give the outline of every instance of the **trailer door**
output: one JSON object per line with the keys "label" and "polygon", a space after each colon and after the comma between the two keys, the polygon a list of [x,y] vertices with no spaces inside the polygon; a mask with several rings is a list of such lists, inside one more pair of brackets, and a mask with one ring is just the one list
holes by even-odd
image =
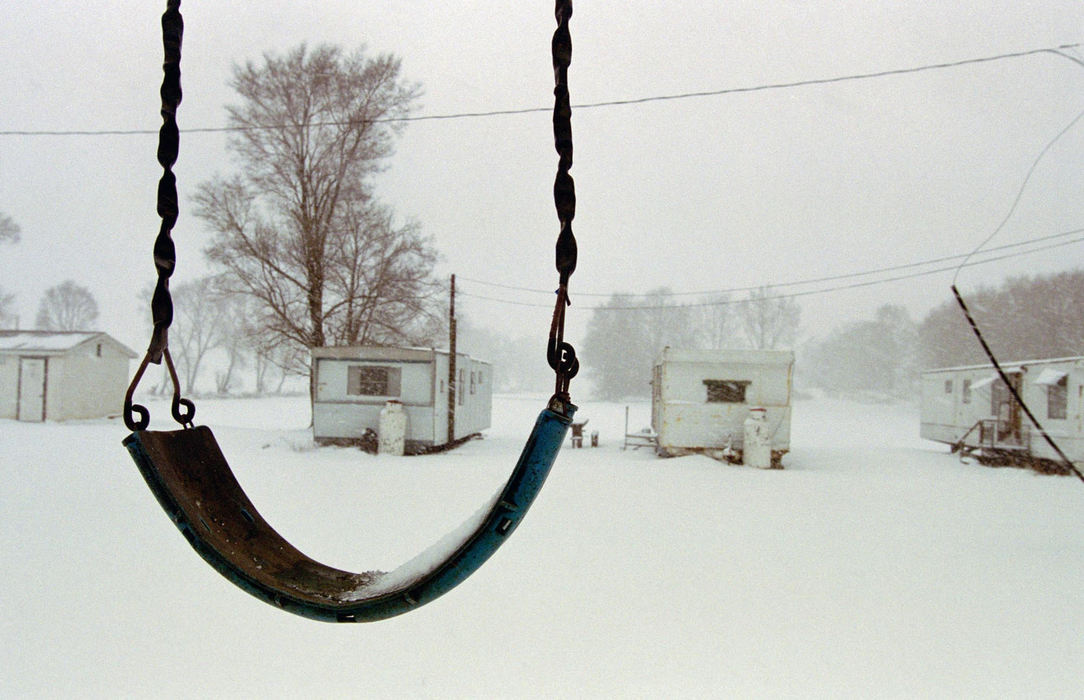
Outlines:
{"label": "trailer door", "polygon": [[[992,411],[997,420],[997,442],[1013,444],[1022,444],[1021,421],[1021,410],[1005,382],[999,378],[994,384],[991,391]],[[1006,373],[1013,388],[1017,394],[1022,396],[1022,373],[1018,372]]]}
{"label": "trailer door", "polygon": [[20,358],[19,373],[19,384],[17,417],[19,421],[40,422],[44,421],[45,415],[45,398],[46,362],[45,358]]}

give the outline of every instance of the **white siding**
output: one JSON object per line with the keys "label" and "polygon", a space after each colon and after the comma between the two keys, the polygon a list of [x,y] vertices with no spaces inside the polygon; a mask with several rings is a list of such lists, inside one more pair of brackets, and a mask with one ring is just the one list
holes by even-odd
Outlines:
{"label": "white siding", "polygon": [[62,357],[49,358],[49,396],[48,417],[55,420],[79,419],[121,414],[128,381],[129,359],[117,351],[111,344],[101,343],[101,356],[97,355],[99,343],[91,342],[80,345]]}
{"label": "white siding", "polygon": [[[978,421],[997,418],[993,401],[994,386],[1002,380],[989,381],[997,375],[992,366],[968,366],[927,371],[923,374],[920,434],[925,439],[951,444],[963,439],[968,446],[980,447],[979,430],[968,433]],[[1021,375],[1019,391],[1024,402],[1063,451],[1074,460],[1084,459],[1084,357],[1018,362],[1002,365],[1008,374]],[[1036,381],[1045,369],[1065,372],[1066,407],[1065,418],[1052,418],[1048,412],[1048,398],[1050,387]],[[1034,456],[1049,459],[1058,459],[1056,452],[1044,441],[1025,414],[1019,416],[1020,431],[1028,434],[1025,442]],[[965,382],[969,384],[969,400],[965,401]]]}
{"label": "white siding", "polygon": [[18,398],[19,356],[11,354],[0,354],[0,419],[13,419],[17,418]]}
{"label": "white siding", "polygon": [[[791,377],[794,355],[786,351],[700,351],[675,350],[667,348],[659,359],[653,374],[653,423],[662,449],[721,449],[729,445],[740,449],[743,438],[743,426],[751,407],[767,408],[767,420],[773,431],[772,449],[778,451],[789,450]],[[709,402],[707,381],[731,381],[745,384],[745,400],[741,402]]]}
{"label": "white siding", "polygon": [[61,420],[95,418],[119,414],[122,410],[124,394],[129,380],[130,351],[107,335],[99,333],[51,334],[23,332],[19,339],[25,347],[9,349],[0,354],[0,418],[18,418],[19,362],[22,357],[42,358],[45,362],[45,416],[47,420]]}
{"label": "white siding", "polygon": [[[380,412],[388,399],[395,398],[402,402],[408,418],[407,441],[439,446],[448,442],[448,356],[446,352],[410,349],[355,347],[351,348],[322,348],[313,350],[317,374],[316,395],[313,409],[315,438],[359,439],[366,429],[378,430]],[[457,387],[455,438],[463,438],[489,427],[491,411],[492,369],[488,364],[457,353],[457,375],[462,378]],[[400,390],[398,396],[365,396],[348,394],[350,367],[385,367],[400,372]]]}

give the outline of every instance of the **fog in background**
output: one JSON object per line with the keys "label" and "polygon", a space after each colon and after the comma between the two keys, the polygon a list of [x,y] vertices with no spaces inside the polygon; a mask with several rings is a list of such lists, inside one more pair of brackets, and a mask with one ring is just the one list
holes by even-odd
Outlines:
{"label": "fog in background", "polygon": [[[641,295],[664,286],[676,292],[730,291],[835,276],[840,280],[780,289],[801,294],[802,343],[824,337],[841,323],[873,315],[885,302],[903,305],[916,321],[950,297],[951,271],[910,277],[952,262],[857,278],[846,275],[968,253],[997,230],[990,247],[1025,242],[1084,228],[1084,119],[1053,141],[1084,109],[1084,51],[1069,49],[885,77],[578,109],[573,112],[579,267],[572,280],[568,338],[579,345],[594,307],[616,292]],[[100,305],[99,327],[141,352],[146,345],[148,312],[139,294],[154,278],[150,246],[158,229],[156,134],[20,135],[10,131],[157,131],[162,58],[159,20],[164,4],[132,1],[89,6],[72,2],[4,4],[0,12],[0,209],[21,227],[21,242],[0,249],[0,287],[15,295],[21,327],[30,328],[44,290],[70,278],[91,290]],[[574,105],[766,86],[881,72],[1062,46],[1084,41],[1084,7],[1078,2],[867,2],[597,3],[576,2],[570,87]],[[518,2],[384,3],[271,1],[262,3],[184,3],[181,130],[222,127],[232,65],[308,42],[394,53],[403,58],[403,76],[424,86],[420,117],[550,107],[553,83],[549,49],[554,22],[549,6],[527,7]],[[457,274],[457,311],[467,326],[515,338],[535,337],[541,364],[554,285],[553,246],[558,228],[551,192],[556,163],[548,111],[521,114],[420,120],[409,124],[375,187],[401,220],[416,219],[441,252],[440,275]],[[207,273],[202,251],[210,235],[190,212],[195,185],[230,168],[223,132],[183,132],[177,174],[183,207],[175,233],[179,282]],[[965,295],[1014,275],[1052,273],[1084,265],[1084,250],[1078,242],[962,270],[957,283]],[[896,275],[898,282],[852,287]]]}

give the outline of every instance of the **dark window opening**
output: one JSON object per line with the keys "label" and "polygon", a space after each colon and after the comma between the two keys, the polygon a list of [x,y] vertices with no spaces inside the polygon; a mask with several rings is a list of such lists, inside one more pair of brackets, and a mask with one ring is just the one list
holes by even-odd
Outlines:
{"label": "dark window opening", "polygon": [[350,366],[348,370],[348,384],[347,391],[349,395],[398,397],[401,393],[401,369],[393,367],[365,366]]}
{"label": "dark window opening", "polygon": [[1052,419],[1066,419],[1067,415],[1067,401],[1068,393],[1067,376],[1062,376],[1058,382],[1047,387],[1048,409],[1048,417]]}
{"label": "dark window opening", "polygon": [[707,402],[712,403],[745,403],[746,389],[751,382],[744,380],[703,380],[707,390]]}
{"label": "dark window opening", "polygon": [[962,403],[967,404],[971,402],[971,379],[964,379],[962,383]]}
{"label": "dark window opening", "polygon": [[945,380],[944,387],[944,392],[947,394],[951,394],[953,390],[953,383],[951,379]]}

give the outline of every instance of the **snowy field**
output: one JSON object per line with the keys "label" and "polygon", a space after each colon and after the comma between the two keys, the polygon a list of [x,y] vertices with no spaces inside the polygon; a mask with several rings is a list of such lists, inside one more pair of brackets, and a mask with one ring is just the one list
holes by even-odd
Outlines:
{"label": "snowy field", "polygon": [[[962,464],[942,446],[920,440],[915,408],[811,399],[795,405],[792,451],[782,472],[726,466],[702,457],[659,460],[646,450],[621,452],[625,405],[584,402],[578,415],[602,435],[599,449],[563,450],[546,487],[517,533],[477,574],[443,598],[408,615],[372,624],[335,626],[287,615],[245,594],[205,565],[164,516],[121,446],[125,431],[119,420],[34,425],[0,420],[0,458],[6,478],[0,496],[1,697],[430,697],[434,698],[885,697],[1081,697],[1084,657],[1084,488],[1076,479]],[[459,524],[502,485],[544,400],[495,396],[493,426],[484,437],[448,454],[408,458],[374,457],[346,448],[312,448],[306,399],[197,401],[199,421],[212,425],[237,475],[267,519],[310,556],[345,569],[393,568]],[[632,404],[632,429],[648,423],[648,404]],[[168,415],[165,405],[151,405],[156,417]]]}

